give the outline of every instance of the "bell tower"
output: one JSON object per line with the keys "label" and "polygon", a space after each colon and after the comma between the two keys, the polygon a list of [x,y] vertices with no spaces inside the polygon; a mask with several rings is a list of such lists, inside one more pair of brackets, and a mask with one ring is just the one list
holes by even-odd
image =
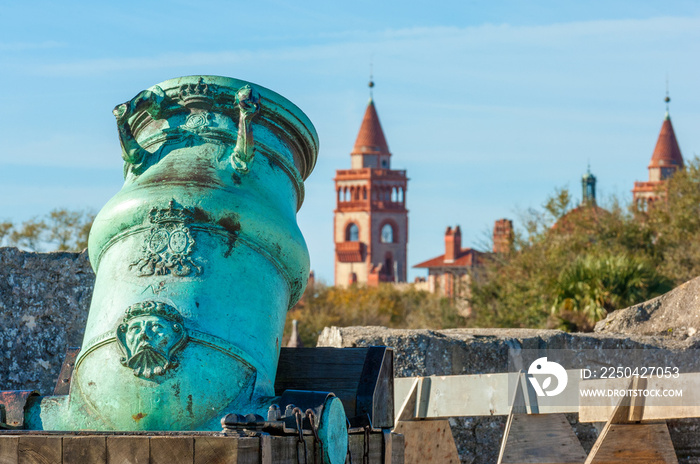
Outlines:
{"label": "bell tower", "polygon": [[375,286],[382,282],[405,282],[407,270],[408,215],[406,207],[407,176],[405,170],[395,170],[391,168],[391,156],[379,119],[371,93],[374,83],[370,81],[370,97],[354,147],[351,153],[351,169],[337,170],[334,180],[337,204],[334,214],[335,270],[335,286],[346,286],[356,283]]}
{"label": "bell tower", "polygon": [[581,206],[587,206],[596,205],[596,183],[597,179],[590,171],[590,164],[586,173],[582,177],[582,197]]}
{"label": "bell tower", "polygon": [[638,209],[643,211],[660,198],[663,194],[662,188],[666,181],[679,169],[683,169],[684,162],[669,114],[669,106],[670,98],[667,91],[665,99],[666,105],[666,113],[648,169],[649,173],[649,181],[636,181],[632,192],[634,201]]}

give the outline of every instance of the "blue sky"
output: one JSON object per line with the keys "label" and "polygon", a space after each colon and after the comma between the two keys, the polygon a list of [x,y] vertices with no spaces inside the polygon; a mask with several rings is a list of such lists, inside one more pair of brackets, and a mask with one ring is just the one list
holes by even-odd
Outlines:
{"label": "blue sky", "polygon": [[297,2],[275,1],[239,2],[64,2],[2,2],[0,12],[0,219],[24,220],[58,207],[99,209],[122,185],[120,149],[111,109],[151,85],[181,75],[216,74],[249,80],[278,92],[297,104],[315,124],[322,145],[318,163],[307,183],[307,199],[298,216],[317,275],[332,284],[333,273],[332,213],[334,208],[333,171],[349,167],[349,157],[368,98],[369,62],[374,62],[375,102],[393,156],[393,167],[408,170],[409,265],[442,254],[444,228],[460,224],[466,245],[482,245],[496,218],[515,218],[527,208],[540,206],[556,187],[567,187],[580,199],[580,178],[589,162],[598,179],[598,197],[614,195],[628,200],[634,180],[646,180],[648,163],[663,119],[666,74],[670,82],[672,120],[685,159],[700,153],[700,5],[696,2],[614,1],[463,1],[408,4],[404,2]]}

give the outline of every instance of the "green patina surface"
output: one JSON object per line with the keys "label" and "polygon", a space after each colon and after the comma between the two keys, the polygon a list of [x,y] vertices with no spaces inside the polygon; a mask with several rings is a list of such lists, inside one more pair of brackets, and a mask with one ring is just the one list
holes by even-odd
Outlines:
{"label": "green patina surface", "polygon": [[98,213],[89,240],[90,260],[97,277],[81,353],[77,358],[69,397],[45,397],[30,408],[27,428],[45,430],[220,430],[220,418],[228,412],[265,413],[271,396],[286,313],[302,294],[309,271],[309,254],[296,222],[296,213],[304,198],[304,181],[315,165],[319,142],[311,122],[296,106],[278,94],[248,82],[217,76],[190,76],[166,81],[138,94],[134,99],[115,108],[124,161],[125,186]]}

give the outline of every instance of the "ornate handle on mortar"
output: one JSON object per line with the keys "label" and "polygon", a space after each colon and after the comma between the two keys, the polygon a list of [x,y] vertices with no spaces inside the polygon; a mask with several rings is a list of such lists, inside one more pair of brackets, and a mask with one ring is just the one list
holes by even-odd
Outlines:
{"label": "ornate handle on mortar", "polygon": [[243,173],[248,172],[249,166],[252,162],[254,157],[254,140],[251,122],[259,111],[260,107],[260,98],[258,93],[247,84],[239,90],[236,95],[236,103],[239,109],[239,123],[238,128],[237,141],[231,157],[231,165],[238,171]]}
{"label": "ornate handle on mortar", "polygon": [[166,97],[165,93],[160,86],[155,86],[153,90],[146,90],[141,92],[134,98],[130,101],[119,105],[114,108],[113,113],[117,120],[117,123],[122,151],[122,157],[126,163],[125,170],[125,176],[128,171],[129,166],[133,166],[137,171],[145,162],[149,153],[138,144],[134,137],[129,123],[129,119],[140,105],[145,105],[144,110],[154,119],[161,119],[163,116],[163,103]]}

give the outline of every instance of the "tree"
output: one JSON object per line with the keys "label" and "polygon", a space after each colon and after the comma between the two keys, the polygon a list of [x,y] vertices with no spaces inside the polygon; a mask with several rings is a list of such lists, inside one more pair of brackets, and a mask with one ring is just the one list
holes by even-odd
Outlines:
{"label": "tree", "polygon": [[5,238],[10,236],[12,231],[13,225],[12,223],[8,221],[3,221],[5,222],[0,222],[0,243],[2,243],[5,239]]}
{"label": "tree", "polygon": [[87,247],[87,240],[95,215],[85,211],[73,211],[65,209],[55,209],[43,217],[35,217],[16,226],[11,221],[0,222],[0,243],[4,243],[33,251],[79,251]]}
{"label": "tree", "polygon": [[578,258],[563,270],[553,290],[554,300],[551,310],[552,315],[561,321],[560,327],[571,330],[590,331],[596,322],[602,319],[613,310],[630,306],[646,299],[651,295],[659,294],[671,289],[670,282],[658,274],[654,268],[647,260],[625,255],[604,255],[585,255]]}
{"label": "tree", "polygon": [[81,211],[71,211],[64,209],[57,209],[50,212],[46,220],[47,226],[47,238],[49,242],[53,243],[57,250],[81,250],[87,247],[87,240],[91,226],[94,220],[94,215]]}
{"label": "tree", "polygon": [[650,232],[655,260],[659,267],[660,272],[670,277],[677,285],[700,275],[700,161],[697,157],[689,161],[685,169],[679,170],[670,178],[662,192],[662,199],[653,203],[647,212],[638,214],[639,220]]}
{"label": "tree", "polygon": [[381,284],[377,287],[353,286],[347,288],[330,287],[317,283],[307,288],[301,301],[289,312],[285,334],[289,335],[291,328],[291,319],[299,320],[299,334],[305,346],[315,346],[317,338],[325,326],[361,326],[376,325],[394,328],[425,328],[440,329],[464,326],[465,320],[458,315],[456,307],[450,300],[428,292],[417,290],[411,286],[399,288],[391,284]]}
{"label": "tree", "polygon": [[[474,325],[510,327],[561,327],[571,330],[591,330],[595,323],[609,312],[649,299],[671,289],[670,283],[678,283],[672,274],[655,271],[664,257],[658,224],[668,221],[651,215],[644,220],[614,199],[606,210],[594,205],[583,205],[571,210],[569,206],[571,197],[566,190],[560,189],[544,203],[543,210],[530,210],[523,221],[526,227],[525,234],[516,234],[514,250],[509,254],[495,256],[486,263],[482,278],[472,282],[472,306],[475,311]],[[685,207],[679,206],[685,216],[693,216],[687,210],[694,202],[688,201]],[[700,258],[695,261],[700,267]]]}
{"label": "tree", "polygon": [[10,234],[10,244],[16,246],[34,251],[41,251],[41,245],[45,240],[46,228],[46,224],[37,218],[34,218],[22,223],[20,227],[14,229]]}

